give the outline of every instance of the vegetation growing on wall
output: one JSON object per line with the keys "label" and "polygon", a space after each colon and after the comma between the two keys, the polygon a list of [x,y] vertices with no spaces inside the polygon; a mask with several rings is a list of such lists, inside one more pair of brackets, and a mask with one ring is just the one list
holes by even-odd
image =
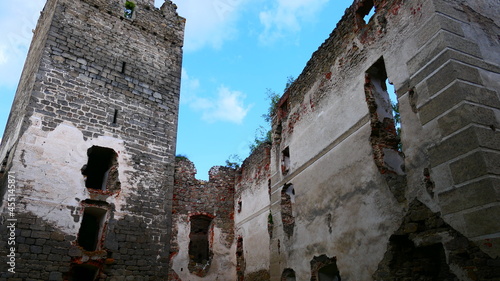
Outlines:
{"label": "vegetation growing on wall", "polygon": [[[272,134],[271,129],[272,125],[272,121],[277,112],[277,105],[281,98],[281,95],[272,90],[268,88],[266,91],[267,98],[269,101],[269,106],[267,112],[264,114],[262,116],[266,122],[267,126],[260,126],[256,131],[256,136],[253,143],[250,144],[250,153],[253,153],[257,147],[264,143],[272,144]],[[283,93],[285,93],[295,81],[295,78],[292,76],[288,76],[286,84]]]}
{"label": "vegetation growing on wall", "polygon": [[132,18],[133,12],[136,6],[137,5],[133,2],[131,1],[126,1],[125,4],[124,16],[127,18]]}

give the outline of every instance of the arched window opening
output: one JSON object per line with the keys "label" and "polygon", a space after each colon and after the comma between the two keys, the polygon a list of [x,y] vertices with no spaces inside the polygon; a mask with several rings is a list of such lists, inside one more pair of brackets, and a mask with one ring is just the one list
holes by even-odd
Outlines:
{"label": "arched window opening", "polygon": [[295,271],[293,269],[287,268],[283,271],[281,279],[281,281],[294,281],[296,280]]}

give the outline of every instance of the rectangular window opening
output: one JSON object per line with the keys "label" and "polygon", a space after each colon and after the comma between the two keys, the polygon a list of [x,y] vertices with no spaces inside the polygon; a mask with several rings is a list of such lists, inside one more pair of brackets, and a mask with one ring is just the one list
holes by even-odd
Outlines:
{"label": "rectangular window opening", "polygon": [[121,73],[125,73],[126,67],[126,62],[122,62],[121,71]]}
{"label": "rectangular window opening", "polygon": [[107,210],[101,208],[91,207],[85,207],[83,217],[78,236],[78,243],[84,250],[89,251],[94,251],[98,250],[99,246],[99,242],[101,239],[104,226],[106,219],[105,220]]}
{"label": "rectangular window opening", "polygon": [[124,10],[124,17],[130,19],[132,19],[133,15],[136,5],[134,2],[130,1],[126,0],[128,1],[125,1]]}
{"label": "rectangular window opening", "polygon": [[100,190],[107,191],[105,190],[115,191],[120,189],[120,183],[118,177],[118,165],[117,154],[113,149],[99,146],[93,146],[87,150],[88,162],[82,169],[82,173],[85,177],[85,186],[90,189]]}
{"label": "rectangular window opening", "polygon": [[284,175],[288,174],[288,173],[290,169],[290,154],[289,147],[286,147],[282,152],[282,174]]}
{"label": "rectangular window opening", "polygon": [[118,111],[119,110],[115,109],[114,112],[112,124],[116,124],[117,123]]}

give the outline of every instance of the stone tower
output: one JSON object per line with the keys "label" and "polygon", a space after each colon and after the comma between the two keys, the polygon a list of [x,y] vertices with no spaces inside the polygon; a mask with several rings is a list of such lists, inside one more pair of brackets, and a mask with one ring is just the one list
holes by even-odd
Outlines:
{"label": "stone tower", "polygon": [[2,270],[0,278],[15,278],[35,280],[125,280],[125,276],[134,280],[166,280],[168,263],[174,164],[184,28],[185,20],[176,14],[176,5],[167,0],[160,9],[154,8],[154,0],[134,0],[134,4],[121,0],[48,0],[41,14],[17,91],[0,150],[1,205],[2,237],[10,237],[0,241],[2,269],[7,262],[8,271]]}

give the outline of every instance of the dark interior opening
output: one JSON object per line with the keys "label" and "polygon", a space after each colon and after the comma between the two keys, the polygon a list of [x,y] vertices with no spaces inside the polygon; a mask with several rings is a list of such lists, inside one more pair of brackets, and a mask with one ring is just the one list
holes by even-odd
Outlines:
{"label": "dark interior opening", "polygon": [[340,274],[338,268],[336,264],[336,257],[331,258],[325,255],[316,256],[312,259],[310,263],[311,267],[311,281],[341,281]]}
{"label": "dark interior opening", "polygon": [[368,23],[372,16],[375,14],[376,10],[373,0],[364,0],[361,5],[356,12],[356,13],[360,19],[361,18],[362,20],[365,24]]}
{"label": "dark interior opening", "polygon": [[189,255],[191,260],[197,263],[206,263],[210,260],[210,256],[209,231],[212,220],[213,219],[209,217],[204,215],[191,216],[191,227],[189,249]]}
{"label": "dark interior opening", "polygon": [[87,188],[101,190],[106,190],[108,179],[113,166],[117,166],[117,156],[116,152],[112,149],[103,147],[96,146],[92,146],[87,152],[88,157],[88,161],[86,165],[82,171],[82,174],[86,176],[85,185]]}
{"label": "dark interior opening", "polygon": [[290,169],[290,152],[289,147],[286,147],[282,152],[282,174],[284,175],[288,174],[288,173]]}
{"label": "dark interior opening", "polygon": [[338,269],[336,265],[337,264],[330,264],[323,267],[318,270],[318,277],[319,281],[341,281]]}
{"label": "dark interior opening", "polygon": [[96,280],[99,271],[98,267],[92,265],[84,264],[80,264],[82,265],[77,265],[73,266],[71,271],[72,273],[69,279],[69,281],[92,281]]}
{"label": "dark interior opening", "polygon": [[104,209],[92,207],[85,207],[84,213],[78,236],[78,243],[84,250],[89,251],[93,251],[97,250],[98,243],[100,239],[101,234],[104,223],[105,217],[107,211]]}
{"label": "dark interior opening", "polygon": [[112,123],[115,124],[117,123],[118,111],[116,108],[114,111],[113,119]]}
{"label": "dark interior opening", "polygon": [[446,260],[446,257],[443,246],[441,243],[419,247],[416,247],[414,243],[409,239],[407,235],[393,235],[390,239],[390,243],[393,257],[390,263],[389,267],[393,276],[399,276],[403,278],[412,278],[412,280],[455,280],[456,276],[451,272]]}
{"label": "dark interior opening", "polygon": [[293,269],[287,268],[283,271],[281,279],[281,281],[294,281],[296,280],[295,271]]}
{"label": "dark interior opening", "polygon": [[295,223],[295,219],[293,215],[292,202],[292,196],[294,196],[295,192],[292,184],[287,184],[282,188],[281,195],[281,200],[280,204],[281,208],[281,214],[283,229],[287,236],[291,237],[293,234]]}

